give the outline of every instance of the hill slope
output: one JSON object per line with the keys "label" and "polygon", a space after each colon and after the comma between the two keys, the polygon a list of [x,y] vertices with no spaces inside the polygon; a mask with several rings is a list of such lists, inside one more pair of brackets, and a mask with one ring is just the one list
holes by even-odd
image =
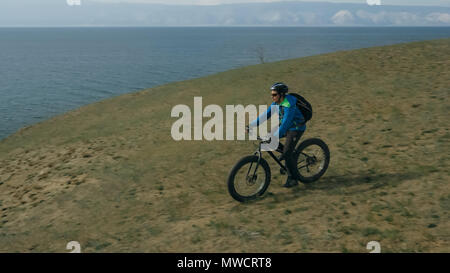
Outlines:
{"label": "hill slope", "polygon": [[[0,143],[0,252],[66,252],[66,244],[71,240],[80,241],[83,252],[342,252],[348,251],[366,252],[366,243],[373,240],[379,241],[383,252],[417,251],[421,252],[450,251],[448,213],[450,209],[448,124],[450,81],[450,39],[445,39],[341,52],[241,68],[198,79],[170,84],[98,102],[21,130]],[[265,198],[250,204],[238,204],[227,194],[226,175],[238,159],[254,151],[255,144],[245,141],[174,141],[170,135],[171,125],[176,119],[170,117],[171,108],[179,103],[193,106],[193,96],[203,96],[203,104],[268,104],[271,98],[265,90],[275,81],[283,81],[306,96],[314,106],[315,114],[303,138],[320,137],[329,144],[331,152],[330,167],[324,177],[315,184],[291,189],[281,188],[284,178],[273,163],[272,183]]]}

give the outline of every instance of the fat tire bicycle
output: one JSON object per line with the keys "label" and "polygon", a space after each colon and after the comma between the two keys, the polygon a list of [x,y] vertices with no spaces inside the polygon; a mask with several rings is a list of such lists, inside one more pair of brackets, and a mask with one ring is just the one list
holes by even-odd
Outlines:
{"label": "fat tire bicycle", "polygon": [[[259,143],[258,148],[254,154],[241,158],[234,166],[229,173],[227,182],[229,194],[236,200],[240,202],[248,202],[260,198],[265,193],[269,186],[271,181],[271,170],[269,164],[262,156],[261,145],[270,142],[270,140],[264,140],[258,137]],[[330,159],[330,152],[326,143],[320,139],[316,138],[311,138],[303,141],[293,150],[294,158],[297,163],[296,175],[301,183],[308,184],[318,180],[326,171],[328,167]],[[280,165],[280,174],[286,174],[287,170],[281,160],[275,156],[271,150],[266,152]],[[280,149],[276,151],[281,153]]]}

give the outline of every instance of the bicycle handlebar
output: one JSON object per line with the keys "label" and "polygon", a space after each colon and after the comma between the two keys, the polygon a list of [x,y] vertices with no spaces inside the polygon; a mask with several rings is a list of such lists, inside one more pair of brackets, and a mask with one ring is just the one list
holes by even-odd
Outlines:
{"label": "bicycle handlebar", "polygon": [[271,142],[271,138],[267,139],[262,139],[261,137],[257,136],[257,140],[261,141],[261,143],[270,143]]}
{"label": "bicycle handlebar", "polygon": [[[265,139],[264,139],[259,136],[257,136],[257,140],[260,141],[262,142],[260,143],[269,143],[271,142],[271,138]],[[250,130],[249,126],[246,126],[246,130],[248,134]]]}

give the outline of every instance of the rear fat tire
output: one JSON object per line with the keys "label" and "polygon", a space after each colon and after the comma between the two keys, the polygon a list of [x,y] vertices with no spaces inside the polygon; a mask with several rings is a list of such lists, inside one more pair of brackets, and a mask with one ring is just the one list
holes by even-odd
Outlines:
{"label": "rear fat tire", "polygon": [[326,171],[329,165],[330,159],[330,152],[328,147],[326,143],[320,139],[316,138],[312,138],[304,141],[300,144],[296,150],[295,155],[295,161],[297,165],[299,156],[303,150],[309,146],[314,145],[316,145],[320,147],[324,153],[325,159],[324,165],[321,171],[315,175],[311,177],[305,177],[303,176],[299,173],[297,167],[295,171],[299,178],[300,182],[304,183],[305,184],[311,183],[317,181]]}

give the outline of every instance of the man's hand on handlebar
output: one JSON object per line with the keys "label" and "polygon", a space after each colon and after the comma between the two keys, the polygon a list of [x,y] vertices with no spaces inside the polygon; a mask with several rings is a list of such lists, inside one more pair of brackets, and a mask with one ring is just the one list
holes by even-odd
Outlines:
{"label": "man's hand on handlebar", "polygon": [[270,143],[271,141],[271,136],[269,135],[265,135],[267,136],[260,137],[260,140],[264,143]]}
{"label": "man's hand on handlebar", "polygon": [[[257,140],[259,140],[263,142],[264,143],[270,143],[271,141],[271,139],[272,135],[270,134],[267,135],[262,137],[258,136],[257,135]],[[252,128],[251,128],[247,125],[245,128],[246,133],[252,135],[254,132]]]}

